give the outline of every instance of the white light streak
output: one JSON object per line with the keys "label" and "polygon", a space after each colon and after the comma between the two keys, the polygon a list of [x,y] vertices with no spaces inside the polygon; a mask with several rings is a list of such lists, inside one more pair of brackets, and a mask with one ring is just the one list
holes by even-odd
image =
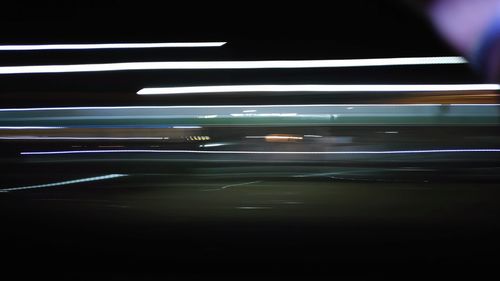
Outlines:
{"label": "white light streak", "polygon": [[270,136],[265,136],[265,139],[268,140],[302,140],[303,138],[304,137],[290,136],[278,136],[268,135]]}
{"label": "white light streak", "polygon": [[0,74],[52,73],[85,72],[116,71],[147,70],[171,70],[220,69],[266,69],[289,68],[323,68],[346,67],[362,67],[385,66],[416,65],[451,64],[464,64],[468,62],[462,57],[451,56],[447,57],[421,57],[387,58],[355,59],[319,60],[293,60],[239,61],[177,61],[155,62],[132,62],[89,64],[51,65],[9,66],[0,67]]}
{"label": "white light streak", "polygon": [[160,48],[183,47],[218,47],[222,46],[228,42],[175,42],[173,43],[114,43],[92,44],[63,44],[21,45],[0,45],[0,51],[19,51],[46,50],[74,50],[97,49],[122,49],[145,48]]}
{"label": "white light streak", "polygon": [[296,113],[234,113],[229,115],[236,117],[291,117],[299,115]]}
{"label": "white light streak", "polygon": [[194,129],[203,128],[200,126],[174,126],[171,128],[178,129]]}
{"label": "white light streak", "polygon": [[222,189],[226,189],[232,187],[240,186],[244,185],[248,185],[257,183],[261,183],[261,181],[251,181],[253,182],[249,182],[234,184],[225,185],[219,188]]}
{"label": "white light streak", "polygon": [[203,148],[210,147],[217,147],[227,145],[226,143],[208,143],[206,144],[200,145],[200,147],[205,147]]}
{"label": "white light streak", "polygon": [[167,137],[49,137],[27,136],[0,136],[0,139],[7,140],[155,140],[170,139]]}
{"label": "white light streak", "polygon": [[[130,109],[200,109],[223,108],[277,108],[290,107],[288,108],[307,107],[313,108],[316,107],[344,107],[348,106],[369,108],[372,107],[413,107],[418,106],[422,107],[431,106],[455,106],[459,107],[476,106],[495,107],[500,106],[500,104],[287,104],[280,105],[276,104],[274,105],[204,105],[182,106],[114,106],[92,107],[57,107],[35,108],[0,108],[0,112],[11,112],[34,111],[48,111],[71,110],[107,110]],[[17,128],[15,127],[2,127],[5,128]],[[58,128],[56,127],[45,127],[48,128]],[[19,127],[23,129],[27,127]],[[43,128],[42,126],[37,128]]]}
{"label": "white light streak", "polygon": [[265,154],[302,155],[311,155],[348,154],[346,155],[355,154],[419,154],[442,153],[473,153],[496,152],[500,152],[500,148],[493,148],[489,149],[439,149],[417,150],[400,150],[378,151],[239,151],[241,150],[233,151],[215,151],[193,150],[76,150],[54,151],[21,152],[20,155],[48,155],[71,154],[87,154],[110,153],[179,153],[202,154]]}
{"label": "white light streak", "polygon": [[86,182],[103,180],[121,177],[127,176],[127,174],[111,174],[102,176],[95,177],[85,178],[67,181],[53,183],[36,185],[26,186],[11,188],[6,188],[0,189],[0,192],[6,192],[23,190],[50,187],[64,185],[81,183]]}
{"label": "white light streak", "polygon": [[67,127],[56,127],[38,126],[0,126],[0,130],[21,130],[46,129],[63,129]]}
{"label": "white light streak", "polygon": [[378,84],[366,85],[328,85],[304,84],[302,85],[237,85],[215,86],[170,87],[154,88],[145,88],[137,92],[138,95],[170,95],[191,94],[214,93],[268,92],[388,92],[441,91],[463,91],[486,90],[500,90],[500,85],[496,84],[412,84],[392,84],[382,85]]}

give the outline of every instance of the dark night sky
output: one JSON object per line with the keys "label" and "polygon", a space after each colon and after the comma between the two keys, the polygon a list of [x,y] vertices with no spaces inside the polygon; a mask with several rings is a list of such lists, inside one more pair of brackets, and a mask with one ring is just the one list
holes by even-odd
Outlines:
{"label": "dark night sky", "polygon": [[[430,27],[419,13],[404,1],[370,1],[350,0],[319,4],[309,3],[272,5],[255,2],[240,2],[231,4],[199,3],[192,1],[164,1],[160,4],[155,2],[139,1],[131,3],[124,1],[67,1],[59,3],[37,3],[28,5],[11,4],[2,9],[1,20],[4,26],[1,31],[2,41],[15,43],[88,41],[183,40],[301,40],[308,39],[335,41],[335,45],[328,47],[338,51],[346,51],[353,48],[357,49],[364,45],[374,48],[381,48],[382,44],[394,45],[385,41],[394,37],[425,52],[445,52],[445,48],[437,40]],[[395,46],[390,49],[391,54],[400,48]]]}
{"label": "dark night sky", "polygon": [[[123,1],[67,1],[58,3],[8,4],[1,12],[0,38],[3,44],[151,42],[208,41],[228,41],[227,45],[221,48],[107,50],[87,51],[0,52],[1,65],[67,64],[144,61],[319,59],[363,58],[456,55],[437,35],[422,15],[405,1],[362,1],[356,0],[317,4],[311,3],[272,5],[268,3],[240,2],[221,4],[213,2],[208,3],[164,1],[160,4],[142,1],[130,3]],[[23,106],[150,104],[250,103],[278,102],[274,99],[213,99],[207,100],[178,98],[136,97],[135,92],[143,87],[229,84],[298,83],[465,83],[481,82],[465,65],[452,66],[427,66],[405,67],[275,70],[140,71],[58,74],[6,75],[0,76],[2,87],[0,101],[4,107]]]}

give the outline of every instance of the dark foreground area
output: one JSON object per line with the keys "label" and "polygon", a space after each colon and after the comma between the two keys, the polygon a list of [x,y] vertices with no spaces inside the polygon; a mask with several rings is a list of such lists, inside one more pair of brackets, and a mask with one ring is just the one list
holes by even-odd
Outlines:
{"label": "dark foreground area", "polygon": [[[91,179],[86,182],[64,184],[0,193],[2,268],[20,275],[79,277],[86,279],[108,279],[158,280],[166,277],[203,279],[218,278],[237,280],[281,279],[320,280],[441,279],[469,276],[473,278],[494,273],[499,262],[500,190],[495,182],[417,182],[382,180],[356,180],[313,174],[252,179],[238,174],[202,177],[198,175],[152,174],[117,174],[113,177],[92,180],[101,175],[52,174],[48,177],[60,176],[59,180]],[[38,175],[22,179],[22,175],[4,175],[3,179],[15,178],[27,184],[55,182]]]}

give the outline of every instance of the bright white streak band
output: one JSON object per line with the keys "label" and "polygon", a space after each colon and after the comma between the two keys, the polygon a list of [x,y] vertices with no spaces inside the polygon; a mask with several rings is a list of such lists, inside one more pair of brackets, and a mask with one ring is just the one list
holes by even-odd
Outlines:
{"label": "bright white streak band", "polygon": [[406,65],[458,64],[464,64],[468,62],[462,57],[407,57],[405,58],[389,58],[355,59],[323,60],[288,60],[266,61],[197,61],[143,62],[106,63],[98,64],[83,64],[61,65],[8,66],[4,66],[0,67],[0,74],[52,73],[81,72],[117,71],[134,70],[176,70],[215,69],[256,69],[289,68],[322,68],[345,67],[395,66]]}
{"label": "bright white streak band", "polygon": [[122,49],[145,48],[161,48],[184,47],[220,47],[228,42],[176,42],[174,43],[115,43],[93,44],[48,44],[26,45],[0,45],[0,51],[4,51],[47,50],[73,50],[96,49]]}
{"label": "bright white streak band", "polygon": [[299,155],[315,155],[338,154],[412,154],[435,153],[460,153],[483,152],[500,152],[500,148],[498,149],[452,149],[418,150],[402,150],[380,151],[312,151],[211,151],[189,150],[78,150],[56,151],[23,152],[19,153],[22,155],[47,155],[70,154],[86,154],[109,153],[181,153],[204,154],[276,154]]}
{"label": "bright white streak band", "polygon": [[[277,104],[273,105],[196,105],[162,106],[107,106],[93,107],[89,106],[77,107],[56,107],[34,108],[0,108],[0,112],[12,112],[35,111],[48,111],[71,110],[107,110],[130,109],[200,109],[223,108],[255,108],[259,109],[264,108],[293,108],[304,107],[308,108],[321,107],[364,107],[368,108],[381,107],[414,107],[418,106],[422,107],[433,106],[454,106],[461,107],[474,106],[495,107],[500,106],[500,104],[280,104],[282,105]],[[30,127],[0,127],[1,128],[17,128],[24,129]],[[46,127],[49,128],[58,128],[56,127]]]}
{"label": "bright white streak band", "polygon": [[486,90],[500,90],[500,85],[496,84],[412,84],[396,84],[382,85],[378,84],[372,85],[322,85],[312,84],[310,85],[239,85],[217,86],[207,86],[175,87],[145,88],[137,92],[138,95],[160,95],[183,94],[213,93],[242,92],[401,92],[424,91],[463,91]]}

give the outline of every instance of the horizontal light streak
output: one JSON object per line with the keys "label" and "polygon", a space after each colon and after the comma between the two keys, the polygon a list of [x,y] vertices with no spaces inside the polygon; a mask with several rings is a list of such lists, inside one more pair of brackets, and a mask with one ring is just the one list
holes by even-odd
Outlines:
{"label": "horizontal light streak", "polygon": [[239,151],[241,150],[233,151],[213,151],[191,150],[76,150],[54,151],[21,152],[20,155],[47,155],[70,154],[86,154],[109,153],[180,153],[203,154],[273,154],[296,155],[312,155],[345,154],[416,154],[439,153],[467,153],[490,152],[500,152],[500,148],[496,148],[492,149],[440,149],[418,150],[400,150],[378,151]]}
{"label": "horizontal light streak", "polygon": [[94,49],[122,49],[145,48],[160,48],[183,47],[220,47],[228,42],[174,42],[172,43],[113,43],[91,44],[39,44],[17,45],[0,45],[0,51],[4,51],[45,50],[71,50]]}
{"label": "horizontal light streak", "polygon": [[200,147],[205,147],[203,148],[210,147],[216,147],[228,145],[227,143],[208,143],[206,144],[200,145]]}
{"label": "horizontal light streak", "polygon": [[386,66],[417,65],[450,64],[463,64],[468,63],[463,57],[450,56],[446,57],[421,57],[387,58],[355,59],[315,60],[274,60],[252,61],[180,61],[132,62],[85,64],[49,65],[13,66],[4,66],[0,67],[0,74],[52,73],[85,72],[118,71],[143,70],[185,70],[208,69],[259,69],[292,68],[324,68],[347,67],[363,67]]}
{"label": "horizontal light streak", "polygon": [[292,117],[300,115],[297,113],[234,113],[229,115],[236,117]]}
{"label": "horizontal light streak", "polygon": [[144,88],[137,92],[138,95],[168,95],[191,94],[214,93],[260,92],[400,92],[423,91],[463,91],[486,90],[500,90],[500,85],[496,84],[398,84],[389,84],[383,85],[379,84],[371,85],[328,85],[306,84],[300,85],[236,85],[214,86],[169,87],[149,88]]}
{"label": "horizontal light streak", "polygon": [[107,175],[95,177],[92,177],[79,179],[67,181],[58,182],[45,184],[35,185],[26,186],[11,188],[4,188],[0,189],[0,192],[6,192],[23,190],[50,187],[65,185],[81,183],[86,182],[96,181],[109,179],[127,176],[127,174],[111,174]]}
{"label": "horizontal light streak", "polygon": [[253,184],[257,183],[261,183],[263,181],[254,181],[250,182],[241,183],[225,185],[221,187],[219,188],[221,189],[227,189],[227,188],[240,186]]}
{"label": "horizontal light streak", "polygon": [[203,127],[200,126],[174,126],[171,128],[178,129],[198,129]]}
{"label": "horizontal light streak", "polygon": [[0,126],[0,130],[27,130],[46,129],[63,129],[67,127],[61,127],[43,126]]}
{"label": "horizontal light streak", "polygon": [[0,136],[1,141],[2,140],[157,140],[170,139],[167,137],[49,137],[27,136]]}
{"label": "horizontal light streak", "polygon": [[200,118],[207,119],[216,118],[219,116],[215,114],[211,114],[213,115],[204,115],[197,117]]}
{"label": "horizontal light streak", "polygon": [[[48,111],[71,110],[104,110],[127,109],[199,109],[222,108],[284,108],[311,107],[309,108],[320,107],[368,107],[366,108],[375,107],[413,107],[418,106],[422,107],[431,106],[455,106],[459,107],[474,106],[478,106],[493,107],[500,106],[500,104],[441,104],[438,103],[434,104],[290,104],[258,105],[190,105],[168,106],[114,106],[88,107],[51,107],[29,108],[0,108],[0,112],[11,112],[34,111]],[[7,129],[12,127],[3,127]],[[50,127],[54,129],[58,127]]]}
{"label": "horizontal light streak", "polygon": [[280,140],[302,140],[303,138],[304,137],[290,136],[274,136],[270,135],[272,136],[265,136],[265,138],[267,141]]}
{"label": "horizontal light streak", "polygon": [[292,136],[282,136],[268,135],[266,136],[245,136],[245,138],[250,139],[263,139],[274,140],[272,139],[279,140],[302,140],[303,138],[304,137]]}

